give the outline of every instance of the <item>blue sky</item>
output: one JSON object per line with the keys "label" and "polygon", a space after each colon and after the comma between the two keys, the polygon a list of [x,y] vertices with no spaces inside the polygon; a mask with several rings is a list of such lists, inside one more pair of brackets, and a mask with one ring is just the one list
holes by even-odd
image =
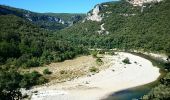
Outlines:
{"label": "blue sky", "polygon": [[14,7],[21,8],[29,10],[36,12],[46,12],[63,13],[85,13],[92,9],[96,4],[104,2],[113,1],[119,1],[117,0],[0,0],[0,4],[2,5],[6,5]]}

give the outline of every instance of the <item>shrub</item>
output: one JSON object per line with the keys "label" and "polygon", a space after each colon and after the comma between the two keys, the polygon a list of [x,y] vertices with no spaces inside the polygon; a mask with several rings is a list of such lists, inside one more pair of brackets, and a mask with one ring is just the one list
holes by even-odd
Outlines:
{"label": "shrub", "polygon": [[101,54],[105,54],[105,50],[101,50],[97,53]]}
{"label": "shrub", "polygon": [[50,72],[49,69],[44,69],[43,74],[47,75],[48,74],[52,74],[51,70]]}
{"label": "shrub", "polygon": [[62,71],[61,69],[60,74],[67,74],[67,71],[63,70]]}
{"label": "shrub", "polygon": [[19,85],[20,81],[22,78],[22,77],[16,70],[10,69],[11,70],[1,69],[0,67],[0,100],[15,100],[17,98],[18,98],[17,100],[20,100],[21,94],[19,90],[20,86]]}
{"label": "shrub", "polygon": [[21,77],[23,77],[20,83],[20,86],[23,88],[29,88],[35,85],[38,85],[46,83],[48,80],[44,78],[41,74],[36,71],[34,71],[30,73],[26,73]]}
{"label": "shrub", "polygon": [[97,57],[96,62],[104,62],[99,58],[98,59]]}
{"label": "shrub", "polygon": [[107,54],[111,55],[115,55],[115,52],[113,51],[109,51],[109,53]]}
{"label": "shrub", "polygon": [[28,60],[26,64],[26,67],[38,67],[40,64],[37,58],[33,58],[29,60]]}
{"label": "shrub", "polygon": [[96,58],[97,58],[97,51],[93,51],[92,54],[93,57]]}
{"label": "shrub", "polygon": [[39,85],[47,83],[48,81],[46,78],[41,76],[40,78],[39,76],[39,78],[36,83],[38,84],[36,85]]}
{"label": "shrub", "polygon": [[164,65],[166,70],[167,69],[169,71],[170,71],[170,67],[168,66],[170,66],[170,62],[166,62]]}
{"label": "shrub", "polygon": [[160,80],[161,84],[167,85],[168,86],[169,85],[170,87],[170,73],[167,73],[165,77]]}
{"label": "shrub", "polygon": [[96,62],[98,65],[102,65],[103,63],[103,62],[99,57],[98,59],[97,57]]}
{"label": "shrub", "polygon": [[130,58],[125,58],[122,62],[126,64],[131,64],[130,60],[128,59]]}
{"label": "shrub", "polygon": [[99,69],[93,66],[94,67],[92,67],[88,70],[91,72],[98,72],[99,70]]}

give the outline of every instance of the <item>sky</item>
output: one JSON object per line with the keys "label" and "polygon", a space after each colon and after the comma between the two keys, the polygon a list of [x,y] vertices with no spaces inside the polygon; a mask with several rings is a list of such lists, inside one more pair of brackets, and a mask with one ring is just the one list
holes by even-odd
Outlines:
{"label": "sky", "polygon": [[36,12],[42,13],[46,12],[61,13],[86,13],[90,10],[97,4],[104,2],[113,1],[119,1],[117,0],[0,0],[0,4],[3,5],[11,6],[13,7],[20,8],[33,11]]}

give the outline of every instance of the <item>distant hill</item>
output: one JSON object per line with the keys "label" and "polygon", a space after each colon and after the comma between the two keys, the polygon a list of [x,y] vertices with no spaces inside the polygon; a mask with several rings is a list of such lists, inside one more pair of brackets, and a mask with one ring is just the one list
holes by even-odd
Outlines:
{"label": "distant hill", "polygon": [[0,6],[0,15],[5,15],[10,14],[15,15],[22,18],[27,20],[35,24],[40,26],[42,28],[53,30],[59,30],[72,25],[75,23],[76,23],[81,20],[85,17],[85,14],[61,14],[57,13],[59,14],[52,13],[54,14],[41,13],[37,13],[22,9],[15,8],[7,6],[1,5]]}
{"label": "distant hill", "polygon": [[[144,3],[143,6],[135,6],[131,4],[125,0],[120,0],[122,1],[114,2],[109,2],[96,5],[94,9],[87,14],[88,15],[83,22],[78,23],[69,28],[65,29],[60,32],[61,34],[65,34],[65,38],[70,40],[77,44],[79,43],[92,48],[117,48],[126,50],[133,49],[148,51],[157,51],[166,53],[170,53],[170,22],[169,24],[170,18],[170,1],[168,0],[164,0],[160,2],[158,2]],[[66,37],[69,35],[68,34],[73,36],[75,38]]]}
{"label": "distant hill", "polygon": [[[17,77],[16,73],[11,72],[10,69],[20,69],[14,72],[19,72],[21,69],[26,68],[42,66],[49,64],[52,62],[58,62],[63,61],[67,59],[71,59],[79,55],[89,54],[89,49],[118,49],[126,51],[131,50],[136,50],[163,53],[170,55],[170,0],[145,0],[146,2],[141,4],[141,0],[121,0],[116,2],[109,2],[96,5],[92,10],[87,13],[87,17],[83,14],[70,14],[42,13],[37,13],[26,10],[11,7],[0,5],[0,73],[0,79],[2,84],[0,84],[0,98],[2,94],[3,95],[8,98],[8,93],[15,93],[17,88],[20,88],[19,85],[29,85],[33,86],[32,82],[38,81],[32,76],[35,76],[35,72],[33,75],[26,75],[24,79],[28,81],[21,81],[21,79]],[[169,90],[170,90],[169,79],[170,81],[170,73],[166,77],[162,78],[160,82],[158,87],[154,88],[148,95],[144,96],[144,100],[152,100],[156,99],[165,100],[169,100],[170,96]],[[167,73],[170,69],[170,63],[164,64]],[[42,84],[43,80],[41,78],[41,82],[36,84]],[[31,80],[29,80],[29,77],[32,77]],[[9,99],[3,99],[6,100],[11,100]],[[154,1],[156,2],[149,2]]]}
{"label": "distant hill", "polygon": [[83,14],[79,13],[81,14],[77,13],[42,13],[45,15],[54,16],[52,17],[63,18],[61,19],[67,22],[71,22],[75,23],[85,18],[86,16],[86,14],[81,13]]}
{"label": "distant hill", "polygon": [[71,45],[69,41],[65,40],[61,37],[58,37],[53,34],[53,32],[45,29],[43,29],[34,24],[19,17],[14,15],[0,15],[0,62],[0,66],[9,62],[12,65],[20,67],[32,67],[39,66],[45,64],[47,64],[53,61],[61,61],[75,57],[76,55],[85,53],[81,47],[77,45]]}

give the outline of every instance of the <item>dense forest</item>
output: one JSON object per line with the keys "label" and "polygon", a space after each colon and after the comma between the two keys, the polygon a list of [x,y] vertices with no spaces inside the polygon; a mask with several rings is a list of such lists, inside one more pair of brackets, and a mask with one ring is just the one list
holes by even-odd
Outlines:
{"label": "dense forest", "polygon": [[[48,28],[40,26],[12,13],[2,14],[0,16],[0,96],[0,100],[8,100],[16,98],[20,98],[21,95],[19,91],[20,87],[29,88],[32,86],[42,84],[48,82],[48,79],[44,78],[41,74],[35,71],[33,72],[27,72],[23,73],[18,70],[19,69],[42,66],[48,64],[52,62],[60,62],[69,59],[71,59],[79,55],[89,54],[88,48],[94,48],[113,49],[115,48],[123,50],[131,50],[129,49],[146,51],[161,52],[170,55],[170,22],[169,24],[170,16],[170,0],[165,0],[159,3],[144,4],[144,7],[135,7],[128,3],[123,0],[118,2],[111,2],[100,4],[100,13],[103,17],[103,20],[101,22],[97,22],[88,20],[82,21],[83,17],[75,17],[78,19],[68,19],[71,18],[64,15],[59,15],[51,13],[45,14],[46,15],[55,17],[62,16],[66,20],[75,20],[76,24],[66,28],[61,27],[60,30],[55,31],[53,30],[56,26],[47,25]],[[169,72],[164,78],[160,80],[160,84],[156,87],[147,95],[142,98],[146,99],[151,99],[158,98],[162,100],[170,98],[169,92]],[[104,24],[105,31],[99,34],[100,29],[102,24]],[[166,69],[169,69],[169,64],[166,63]],[[43,21],[38,24],[42,23],[49,24]],[[105,34],[107,30],[110,34]]]}
{"label": "dense forest", "polygon": [[51,31],[39,28],[38,26],[34,25],[28,21],[22,19],[16,16],[12,15],[1,15],[0,18],[0,72],[0,100],[11,100],[17,97],[21,97],[18,91],[20,87],[28,88],[35,85],[42,84],[48,81],[48,79],[45,79],[42,75],[37,72],[33,72],[29,73],[30,72],[20,73],[17,69],[24,68],[35,67],[42,66],[51,62],[58,62],[63,61],[67,59],[71,59],[81,54],[88,54],[88,51],[83,46],[79,45],[72,45],[69,41],[65,40],[61,37],[56,37]]}
{"label": "dense forest", "polygon": [[[157,3],[145,4],[144,7],[135,7],[128,3],[123,0],[119,2],[105,3],[104,3],[100,5],[101,9],[100,13],[104,16],[102,21],[100,22],[91,21],[87,21],[84,23],[79,23],[73,26],[56,33],[56,36],[60,35],[64,37],[65,39],[70,41],[74,44],[83,44],[81,45],[86,46],[89,48],[96,48],[111,49],[116,48],[127,51],[131,49],[133,50],[137,50],[157,52],[165,53],[170,56],[170,22],[169,24],[170,16],[170,2],[169,0],[165,0],[159,3]],[[164,78],[160,79],[159,84],[146,95],[141,99],[145,100],[169,100],[170,98],[170,92],[169,94],[170,88],[169,82],[170,78],[169,73],[170,64],[168,63],[164,63],[163,65],[163,69],[167,70],[167,74]],[[110,31],[108,35],[104,30],[102,34],[97,33],[99,32],[101,24],[104,24],[104,28],[108,31]],[[105,6],[103,5],[108,5],[110,6]],[[105,13],[108,12],[110,13]],[[69,33],[69,38],[68,36]]]}
{"label": "dense forest", "polygon": [[43,64],[47,64],[51,62],[52,61],[63,61],[63,60],[72,58],[79,54],[81,54],[86,51],[83,51],[82,46],[75,46],[70,44],[69,41],[62,39],[62,37],[55,37],[52,32],[42,29],[26,21],[22,20],[22,19],[12,15],[7,15],[3,16],[0,16],[0,21],[1,21],[0,25],[1,29],[0,36],[0,55],[1,53],[0,60],[1,64],[14,63],[11,65],[26,67],[30,67],[39,66]]}
{"label": "dense forest", "polygon": [[[84,23],[79,23],[71,27],[65,29],[55,34],[60,35],[66,34],[64,38],[75,43],[83,44],[84,46],[88,46],[92,48],[117,48],[126,50],[131,49],[150,51],[161,52],[166,53],[170,53],[170,39],[169,34],[170,28],[169,30],[170,25],[169,21],[170,15],[170,1],[166,0],[162,1],[164,2],[149,4],[145,4],[144,8],[139,7],[135,7],[128,3],[123,0],[123,1],[118,2],[108,3],[101,4],[101,11],[100,13],[105,16],[101,22],[97,22],[87,21]],[[104,24],[104,28],[111,34],[105,34],[105,32],[102,33],[104,34],[100,34],[96,31],[99,31],[102,24]],[[103,6],[105,5],[109,5],[107,7]],[[106,12],[110,12],[111,13],[106,13]],[[140,10],[143,9],[142,11]],[[70,38],[73,37],[75,38]]]}

